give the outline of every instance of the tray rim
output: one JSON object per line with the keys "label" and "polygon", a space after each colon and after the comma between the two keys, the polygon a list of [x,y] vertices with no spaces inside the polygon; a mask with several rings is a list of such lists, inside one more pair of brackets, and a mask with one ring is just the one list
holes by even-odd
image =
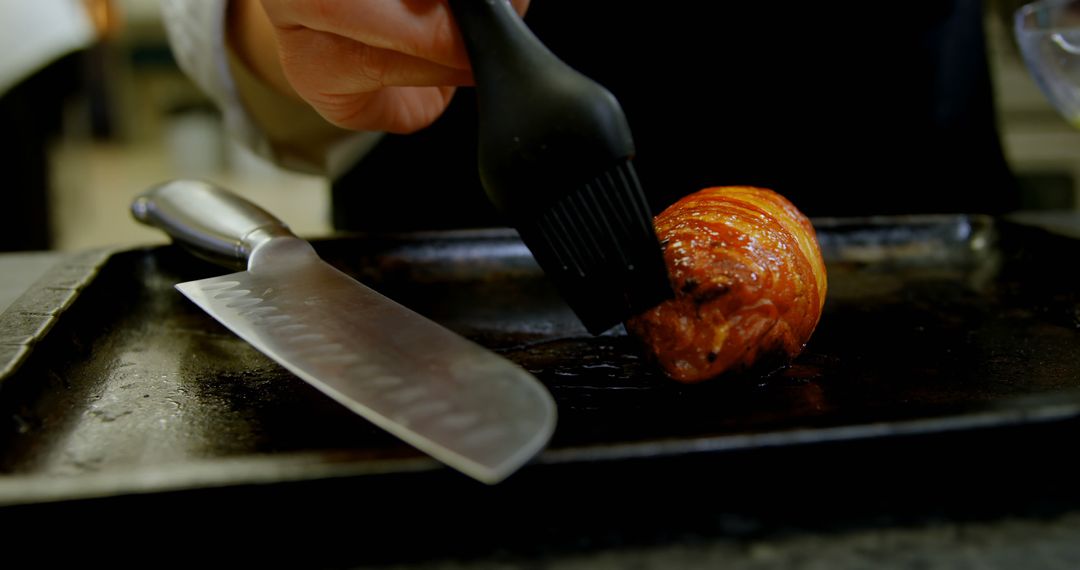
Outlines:
{"label": "tray rim", "polygon": [[114,255],[127,249],[115,247],[89,249],[75,253],[59,261],[50,268],[8,307],[0,315],[0,387],[8,377],[14,375],[31,354],[36,344],[45,338],[67,309],[73,305],[83,291],[97,276],[100,271]]}
{"label": "tray rim", "polygon": [[[0,507],[242,485],[405,473],[438,472],[443,466],[425,456],[358,461],[345,449],[190,460],[178,463],[63,475],[0,474]],[[550,465],[709,453],[937,433],[1064,421],[1080,418],[1080,388],[1045,395],[1017,397],[1026,405],[940,416],[779,430],[762,433],[707,435],[675,439],[653,439],[604,445],[574,446],[543,450],[530,465]],[[75,253],[55,265],[0,314],[0,384],[16,373],[40,342],[112,258],[120,254],[151,251],[173,246],[164,243],[137,246],[98,248]],[[1045,227],[1036,216],[1000,218],[975,214],[918,215],[812,218],[815,227],[835,227],[846,224],[868,224],[926,222],[963,219],[989,220],[992,226],[1001,221],[1042,228],[1071,239],[1080,239],[1080,229],[1061,228],[1061,215],[1048,220],[1057,227]],[[471,238],[505,238],[517,236],[512,228],[487,228],[481,229],[379,234],[387,239],[404,236],[418,240],[434,237]],[[361,238],[366,234],[338,234],[310,240],[314,242]],[[50,291],[50,305],[38,306],[41,291]],[[1067,218],[1080,228],[1080,213]]]}

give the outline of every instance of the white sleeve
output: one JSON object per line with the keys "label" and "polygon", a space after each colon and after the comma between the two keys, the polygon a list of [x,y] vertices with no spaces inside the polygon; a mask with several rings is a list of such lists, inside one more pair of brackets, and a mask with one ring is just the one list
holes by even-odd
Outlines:
{"label": "white sleeve", "polygon": [[[230,135],[258,155],[283,167],[299,171],[335,177],[371,148],[378,140],[382,133],[343,132],[330,143],[312,145],[300,140],[275,143],[246,107],[229,61],[229,52],[225,37],[227,0],[161,0],[162,17],[173,53],[180,67],[212,100],[222,112],[225,126]],[[311,156],[311,148],[318,148],[318,159]]]}
{"label": "white sleeve", "polygon": [[85,8],[79,0],[64,0],[0,1],[0,59],[0,95],[29,77],[63,55],[89,46],[96,40],[96,33]]}
{"label": "white sleeve", "polygon": [[227,130],[243,144],[261,156],[272,160],[273,156],[267,140],[253,122],[243,107],[228,67],[224,28],[227,0],[162,0],[161,7],[163,20],[172,50],[179,66],[214,102],[222,112]]}

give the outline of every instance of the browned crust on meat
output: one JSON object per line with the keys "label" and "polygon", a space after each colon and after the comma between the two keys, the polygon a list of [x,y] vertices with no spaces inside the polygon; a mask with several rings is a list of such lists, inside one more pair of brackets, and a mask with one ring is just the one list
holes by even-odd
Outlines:
{"label": "browned crust on meat", "polygon": [[772,190],[752,187],[713,187],[684,197],[656,217],[655,222],[676,297],[627,321],[627,329],[645,343],[667,375],[682,382],[696,382],[717,376],[727,371],[747,368],[769,356],[778,355],[789,360],[799,354],[812,334],[820,318],[827,287],[825,268],[811,222],[789,201]]}

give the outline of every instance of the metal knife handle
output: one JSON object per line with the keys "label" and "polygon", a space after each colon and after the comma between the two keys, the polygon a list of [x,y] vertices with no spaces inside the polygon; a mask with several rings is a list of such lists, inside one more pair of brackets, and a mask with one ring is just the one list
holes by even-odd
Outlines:
{"label": "metal knife handle", "polygon": [[133,216],[140,222],[163,230],[177,241],[216,262],[229,265],[247,261],[256,248],[276,237],[295,237],[285,224],[268,212],[223,188],[204,181],[192,180],[174,180],[152,188],[136,198],[131,207]]}

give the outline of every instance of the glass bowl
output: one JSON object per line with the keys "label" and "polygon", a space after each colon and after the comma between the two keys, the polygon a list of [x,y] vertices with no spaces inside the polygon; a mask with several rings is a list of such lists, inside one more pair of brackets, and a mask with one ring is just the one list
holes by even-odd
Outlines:
{"label": "glass bowl", "polygon": [[1015,14],[1014,32],[1023,59],[1039,87],[1053,105],[1069,123],[1080,129],[1080,0],[1042,0],[1022,6]]}

